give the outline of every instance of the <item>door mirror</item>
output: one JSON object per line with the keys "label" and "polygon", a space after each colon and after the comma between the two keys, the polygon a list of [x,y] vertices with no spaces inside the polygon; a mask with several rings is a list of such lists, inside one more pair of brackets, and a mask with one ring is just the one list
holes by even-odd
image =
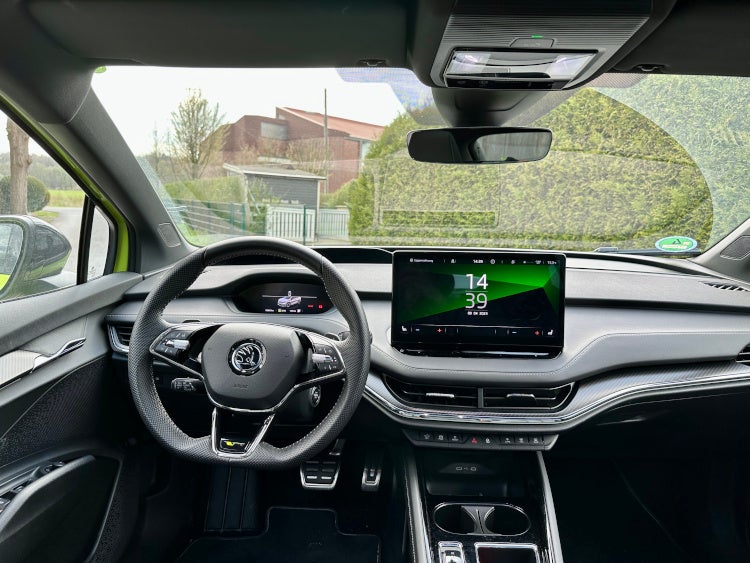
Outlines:
{"label": "door mirror", "polygon": [[71,244],[60,232],[46,222],[33,217],[16,215],[17,216],[0,216],[0,299],[5,299],[38,293],[66,285],[70,285],[70,279],[58,284],[52,278],[60,276],[71,252]]}
{"label": "door mirror", "polygon": [[529,162],[543,159],[548,154],[552,140],[552,132],[546,129],[487,127],[476,128],[450,128],[413,131],[406,136],[409,155],[416,161],[424,162],[454,164],[481,164],[490,163],[499,164]]}

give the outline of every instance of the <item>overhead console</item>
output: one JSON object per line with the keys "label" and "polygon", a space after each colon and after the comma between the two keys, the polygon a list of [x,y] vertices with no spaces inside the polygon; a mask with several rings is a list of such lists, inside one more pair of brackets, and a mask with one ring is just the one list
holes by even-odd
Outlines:
{"label": "overhead console", "polygon": [[[667,13],[659,13],[650,0],[593,0],[563,3],[556,0],[512,0],[507,2],[491,3],[472,0],[458,0],[449,18],[437,51],[431,72],[431,78],[435,85],[462,88],[532,90],[557,90],[575,87],[590,79],[630,42],[645,35],[659,23]],[[663,12],[666,2],[652,2]]]}
{"label": "overhead console", "polygon": [[464,356],[503,355],[514,357],[554,357],[563,347],[565,256],[557,253],[472,251],[458,252],[416,251],[396,251],[393,260],[393,287],[391,341],[392,346],[402,352],[432,356]]}

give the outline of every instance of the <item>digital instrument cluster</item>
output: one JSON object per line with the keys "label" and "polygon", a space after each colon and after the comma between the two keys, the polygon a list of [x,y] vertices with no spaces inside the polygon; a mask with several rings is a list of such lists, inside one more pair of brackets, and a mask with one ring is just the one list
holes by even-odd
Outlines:
{"label": "digital instrument cluster", "polygon": [[262,283],[248,287],[237,294],[234,300],[239,309],[246,312],[273,314],[317,314],[324,313],[331,309],[332,305],[331,301],[322,285],[307,283],[296,283],[273,282],[269,283]]}

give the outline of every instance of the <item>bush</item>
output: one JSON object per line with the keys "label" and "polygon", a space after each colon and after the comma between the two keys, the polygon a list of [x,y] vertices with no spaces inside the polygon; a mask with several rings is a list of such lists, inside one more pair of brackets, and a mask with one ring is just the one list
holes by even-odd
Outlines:
{"label": "bush", "polygon": [[39,211],[49,204],[50,198],[50,193],[42,182],[38,179],[30,176],[27,182],[27,209],[29,213]]}
{"label": "bush", "polygon": [[[27,212],[32,213],[41,210],[49,203],[50,197],[49,192],[43,183],[36,178],[29,176],[27,182]],[[10,176],[6,176],[0,179],[0,213],[10,213]]]}
{"label": "bush", "polygon": [[369,151],[363,171],[349,189],[349,233],[357,244],[453,245],[591,250],[603,245],[624,248],[650,248],[664,234],[677,233],[697,239],[702,249],[708,243],[714,219],[711,194],[703,174],[687,152],[675,140],[648,119],[615,100],[591,90],[583,90],[537,121],[536,125],[550,128],[556,134],[550,155],[541,162],[500,166],[427,165],[411,160],[406,153],[405,132],[418,127],[407,113],[395,119]]}
{"label": "bush", "polygon": [[244,201],[244,179],[238,175],[221,177],[182,181],[165,184],[165,188],[170,197],[175,200],[195,200],[203,202],[212,202],[235,203]]}

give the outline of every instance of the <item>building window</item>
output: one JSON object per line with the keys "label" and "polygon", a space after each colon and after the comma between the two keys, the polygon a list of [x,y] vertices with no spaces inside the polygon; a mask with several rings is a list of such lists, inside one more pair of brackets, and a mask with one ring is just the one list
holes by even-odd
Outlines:
{"label": "building window", "polygon": [[260,131],[263,138],[278,140],[287,140],[287,128],[286,124],[280,124],[264,122],[261,122],[261,127]]}
{"label": "building window", "polygon": [[371,142],[367,141],[362,141],[360,144],[360,160],[364,160],[371,147]]}

